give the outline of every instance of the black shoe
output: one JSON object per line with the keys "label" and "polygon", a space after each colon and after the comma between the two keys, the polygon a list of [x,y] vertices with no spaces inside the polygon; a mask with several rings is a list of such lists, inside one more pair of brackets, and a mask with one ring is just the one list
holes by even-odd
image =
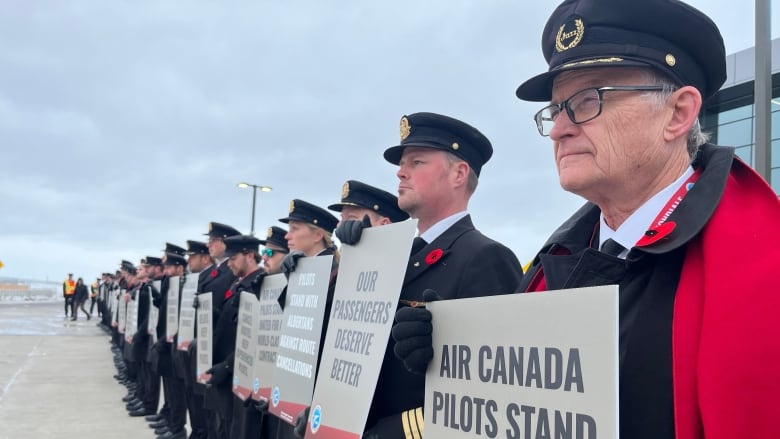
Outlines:
{"label": "black shoe", "polygon": [[157,436],[157,439],[186,439],[187,437],[186,430],[183,429],[175,433],[171,432],[170,431],[164,434],[160,435]]}
{"label": "black shoe", "polygon": [[150,410],[148,410],[142,407],[141,409],[129,412],[129,416],[133,417],[137,417],[146,416],[154,412]]}
{"label": "black shoe", "polygon": [[170,433],[170,431],[166,425],[165,427],[161,427],[153,430],[156,435],[162,435],[168,433]]}
{"label": "black shoe", "polygon": [[164,416],[163,416],[158,413],[146,417],[145,420],[149,422],[156,422],[162,419],[164,419]]}
{"label": "black shoe", "polygon": [[[138,402],[132,402],[134,401],[129,402],[126,406],[127,411],[133,411],[138,410],[144,407],[143,402],[135,400]],[[151,414],[153,413],[147,413],[147,415]]]}
{"label": "black shoe", "polygon": [[160,428],[165,427],[167,428],[168,424],[166,420],[162,419],[160,420],[159,420],[149,424],[149,428],[156,429]]}
{"label": "black shoe", "polygon": [[90,320],[91,318],[91,314],[87,314],[87,320]]}
{"label": "black shoe", "polygon": [[123,402],[128,403],[132,400],[137,398],[136,397],[135,394],[131,393],[122,398],[122,400]]}

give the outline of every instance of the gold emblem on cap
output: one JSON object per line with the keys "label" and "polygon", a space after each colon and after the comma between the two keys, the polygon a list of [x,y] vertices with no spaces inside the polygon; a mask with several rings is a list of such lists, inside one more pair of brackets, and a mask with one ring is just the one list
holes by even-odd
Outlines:
{"label": "gold emblem on cap", "polygon": [[293,212],[295,208],[295,201],[293,200],[291,200],[289,207],[289,213],[293,213]]}
{"label": "gold emblem on cap", "polygon": [[208,231],[210,234],[213,230],[213,224],[211,221],[208,226]]}
{"label": "gold emblem on cap", "polygon": [[313,224],[316,224],[314,225],[318,224],[318,220],[316,218],[312,220]]}
{"label": "gold emblem on cap", "polygon": [[346,199],[349,195],[350,189],[349,182],[345,182],[342,187],[341,197],[342,201]]}
{"label": "gold emblem on cap", "polygon": [[454,150],[458,150],[459,148],[459,144],[456,142],[455,141],[452,145],[452,149]]}
{"label": "gold emblem on cap", "polygon": [[403,116],[400,121],[400,135],[401,141],[406,140],[410,134],[411,130],[411,127],[408,120],[406,116]]}
{"label": "gold emblem on cap", "polygon": [[375,205],[374,203],[373,208],[375,211],[379,211],[380,207],[376,204]]}
{"label": "gold emblem on cap", "polygon": [[[565,31],[566,27],[568,23],[563,24],[559,29],[556,36],[556,42],[555,46],[558,53],[576,47],[583,38],[585,28],[581,18],[578,18],[573,20],[574,29],[570,31]],[[564,42],[568,40],[568,43]]]}
{"label": "gold emblem on cap", "polygon": [[271,238],[273,234],[273,230],[272,227],[269,227],[267,230],[267,238]]}
{"label": "gold emblem on cap", "polygon": [[667,54],[665,57],[665,61],[667,65],[671,67],[675,66],[676,62],[676,60],[675,56],[671,54]]}

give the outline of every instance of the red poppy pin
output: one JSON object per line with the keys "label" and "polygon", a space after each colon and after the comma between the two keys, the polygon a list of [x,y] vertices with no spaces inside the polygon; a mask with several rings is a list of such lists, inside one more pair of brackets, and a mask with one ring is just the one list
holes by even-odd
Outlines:
{"label": "red poppy pin", "polygon": [[213,269],[210,274],[211,278],[216,278],[218,275],[218,270],[214,269]]}
{"label": "red poppy pin", "polygon": [[225,294],[225,300],[229,299],[233,294],[232,290],[230,289],[228,289]]}
{"label": "red poppy pin", "polygon": [[437,248],[428,253],[425,258],[425,261],[427,265],[432,265],[437,262],[441,258],[443,254],[443,250]]}

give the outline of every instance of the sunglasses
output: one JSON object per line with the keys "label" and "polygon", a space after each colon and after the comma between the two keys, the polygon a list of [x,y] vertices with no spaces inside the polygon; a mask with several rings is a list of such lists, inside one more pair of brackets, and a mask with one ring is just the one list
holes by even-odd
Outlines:
{"label": "sunglasses", "polygon": [[265,255],[265,256],[270,258],[271,257],[276,253],[286,254],[290,252],[282,250],[275,250],[271,248],[265,248],[261,250],[260,251],[260,256]]}

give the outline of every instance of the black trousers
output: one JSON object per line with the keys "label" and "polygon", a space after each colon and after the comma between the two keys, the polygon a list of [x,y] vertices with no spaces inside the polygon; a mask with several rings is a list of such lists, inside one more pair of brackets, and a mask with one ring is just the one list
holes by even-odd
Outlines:
{"label": "black trousers", "polygon": [[163,384],[165,388],[165,397],[170,409],[168,416],[168,426],[171,432],[176,433],[184,429],[186,422],[186,401],[184,384],[183,380],[173,377],[167,376],[163,376]]}
{"label": "black trousers", "polygon": [[[234,396],[233,407],[233,414],[230,439],[256,439],[261,437],[262,429],[263,414],[256,410],[254,402],[250,399],[248,403]],[[264,438],[267,436],[262,436]]]}
{"label": "black trousers", "polygon": [[144,396],[142,400],[146,409],[156,413],[159,404],[160,392],[160,376],[152,370],[151,363],[147,361],[143,361],[141,370],[144,376],[143,384],[144,386]]}
{"label": "black trousers", "polygon": [[177,352],[181,356],[184,373],[184,380],[186,403],[189,414],[190,424],[192,431],[191,438],[203,438],[207,437],[207,421],[208,417],[204,405],[203,394],[195,391],[197,385],[196,378],[196,369],[193,360],[188,352],[181,351]]}

